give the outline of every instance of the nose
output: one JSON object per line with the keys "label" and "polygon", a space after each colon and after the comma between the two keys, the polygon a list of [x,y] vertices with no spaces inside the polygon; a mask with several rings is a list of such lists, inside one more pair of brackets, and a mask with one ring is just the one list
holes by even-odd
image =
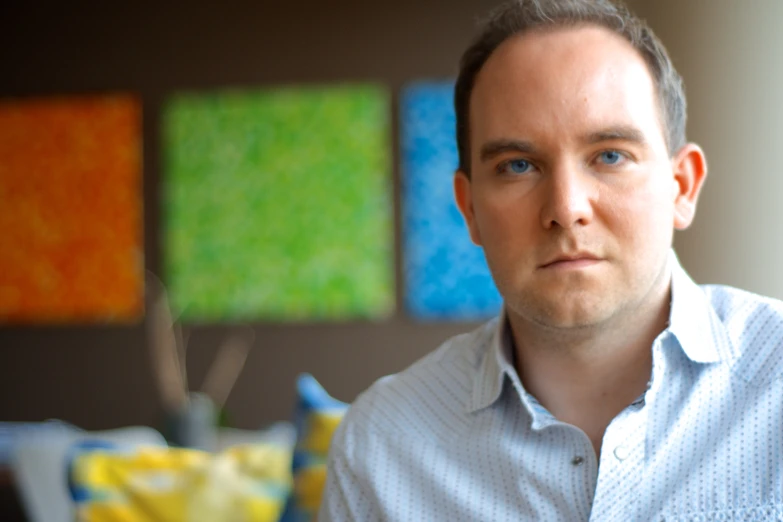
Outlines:
{"label": "nose", "polygon": [[593,206],[595,194],[594,180],[590,179],[590,174],[581,172],[576,168],[563,167],[553,170],[547,178],[542,187],[544,200],[541,212],[541,224],[546,229],[559,227],[565,229],[589,224],[593,218]]}

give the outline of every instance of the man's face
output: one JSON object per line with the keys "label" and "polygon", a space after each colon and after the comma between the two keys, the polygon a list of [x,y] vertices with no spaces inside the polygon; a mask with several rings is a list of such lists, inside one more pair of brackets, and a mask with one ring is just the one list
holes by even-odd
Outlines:
{"label": "man's face", "polygon": [[483,247],[494,278],[511,315],[536,324],[556,328],[573,328],[606,324],[609,320],[629,317],[663,295],[668,287],[666,264],[674,227],[686,228],[692,218],[677,210],[684,189],[667,150],[654,83],[642,57],[622,38],[602,28],[587,26],[529,33],[509,39],[492,54],[477,77],[470,103],[471,180],[457,172],[454,189],[474,241]]}

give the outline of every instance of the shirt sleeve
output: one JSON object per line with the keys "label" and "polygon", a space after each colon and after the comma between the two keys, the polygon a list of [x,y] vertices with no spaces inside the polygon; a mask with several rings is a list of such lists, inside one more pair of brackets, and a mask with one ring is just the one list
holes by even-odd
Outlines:
{"label": "shirt sleeve", "polygon": [[318,522],[371,522],[380,520],[380,515],[376,507],[373,494],[368,481],[362,478],[356,469],[357,463],[353,462],[352,455],[363,454],[355,451],[356,447],[350,442],[350,437],[345,437],[346,426],[340,426],[331,444],[327,466],[327,477],[318,518]]}

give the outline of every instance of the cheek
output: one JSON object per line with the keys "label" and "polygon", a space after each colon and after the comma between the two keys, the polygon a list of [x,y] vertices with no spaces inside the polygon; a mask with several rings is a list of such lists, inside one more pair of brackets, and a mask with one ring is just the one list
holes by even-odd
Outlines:
{"label": "cheek", "polygon": [[624,243],[634,245],[636,250],[658,249],[662,243],[670,242],[673,234],[674,204],[668,189],[659,184],[655,186],[641,187],[631,190],[605,194],[602,207],[604,211],[604,219],[610,229],[617,238]]}
{"label": "cheek", "polygon": [[474,203],[477,224],[485,241],[500,242],[505,243],[498,246],[512,247],[514,243],[518,243],[531,233],[530,231],[537,223],[535,207],[527,198],[513,190],[503,189],[480,193]]}
{"label": "cheek", "polygon": [[525,273],[534,261],[540,245],[546,241],[545,233],[540,226],[536,210],[529,200],[518,195],[511,197],[507,193],[483,200],[477,209],[477,225],[480,231],[484,252],[494,278],[502,286],[508,285],[510,280],[514,280],[520,272]]}

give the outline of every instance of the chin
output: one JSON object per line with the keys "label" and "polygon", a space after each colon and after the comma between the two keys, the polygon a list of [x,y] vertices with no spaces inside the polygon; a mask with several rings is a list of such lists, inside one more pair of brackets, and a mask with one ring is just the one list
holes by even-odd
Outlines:
{"label": "chin", "polygon": [[582,314],[550,314],[546,315],[540,315],[533,320],[542,326],[560,330],[576,329],[589,328],[601,323],[599,318]]}
{"label": "chin", "polygon": [[602,323],[609,319],[611,314],[600,305],[603,303],[584,300],[575,302],[551,301],[547,300],[535,302],[518,302],[518,306],[510,307],[517,315],[541,326],[556,329],[577,329],[593,327]]}
{"label": "chin", "polygon": [[603,318],[590,316],[579,315],[581,316],[575,316],[552,318],[545,318],[541,324],[553,329],[564,330],[575,330],[591,328],[599,325],[603,322]]}

